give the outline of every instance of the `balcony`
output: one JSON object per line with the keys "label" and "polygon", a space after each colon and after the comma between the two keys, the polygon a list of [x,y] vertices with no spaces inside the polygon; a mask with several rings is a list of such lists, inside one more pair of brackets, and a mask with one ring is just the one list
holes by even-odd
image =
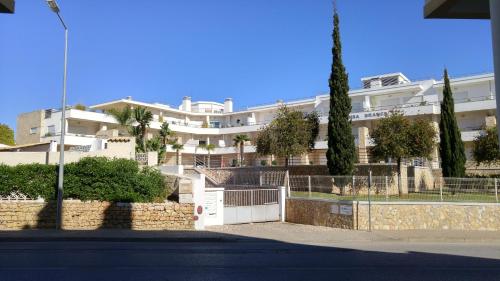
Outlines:
{"label": "balcony", "polygon": [[475,140],[476,138],[484,133],[484,130],[478,129],[479,128],[473,129],[473,128],[471,129],[461,129],[461,135],[462,141],[467,142],[471,142]]}
{"label": "balcony", "polygon": [[468,99],[455,100],[455,112],[466,112],[471,111],[488,110],[492,110],[496,109],[496,104],[495,97],[493,96],[481,96],[483,97],[467,98]]}
{"label": "balcony", "polygon": [[398,111],[402,112],[406,116],[418,115],[427,114],[439,114],[439,103],[435,102],[421,102],[419,103],[413,103],[403,104],[384,106],[379,106],[367,108],[358,108],[354,109],[350,116],[353,121],[366,120],[370,120],[382,118],[388,115],[392,111]]}

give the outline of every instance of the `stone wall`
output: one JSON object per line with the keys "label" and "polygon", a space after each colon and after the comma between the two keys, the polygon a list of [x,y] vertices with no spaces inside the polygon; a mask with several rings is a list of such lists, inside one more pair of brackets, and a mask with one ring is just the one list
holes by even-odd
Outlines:
{"label": "stone wall", "polygon": [[478,165],[475,161],[467,161],[466,166],[466,172],[468,175],[485,176],[492,176],[499,175],[500,173],[500,166],[498,163],[488,164],[483,163]]}
{"label": "stone wall", "polygon": [[[454,203],[412,202],[372,202],[371,207],[371,222],[373,230],[470,230],[477,230],[500,231],[500,204],[478,203]],[[354,204],[354,223],[355,229],[364,230],[368,230],[368,209],[369,207],[367,202],[359,202],[359,204]]]}
{"label": "stone wall", "polygon": [[[139,230],[169,230],[190,229],[194,229],[194,222],[193,217],[194,209],[193,204],[179,204],[174,202],[156,203],[115,203],[92,201],[84,202],[77,200],[65,200],[63,206],[63,229],[70,230],[89,230],[101,228],[125,228]],[[51,228],[55,227],[55,216],[56,210],[55,205],[51,203],[32,201],[0,201],[0,230],[15,230],[36,228]]]}
{"label": "stone wall", "polygon": [[341,205],[347,206],[352,208],[352,203],[349,202],[345,203],[322,200],[294,199],[287,199],[286,204],[286,221],[293,223],[340,228],[347,229],[353,229],[353,215],[343,215],[339,214]]}
{"label": "stone wall", "polygon": [[[488,203],[452,203],[430,202],[371,202],[371,222],[372,230],[456,230],[479,231],[500,231],[500,204]],[[293,223],[359,230],[369,230],[369,203],[364,201],[341,201],[314,199],[303,199],[293,198],[286,201],[286,221]],[[342,214],[341,206],[348,211],[352,210],[352,214],[346,213]]]}

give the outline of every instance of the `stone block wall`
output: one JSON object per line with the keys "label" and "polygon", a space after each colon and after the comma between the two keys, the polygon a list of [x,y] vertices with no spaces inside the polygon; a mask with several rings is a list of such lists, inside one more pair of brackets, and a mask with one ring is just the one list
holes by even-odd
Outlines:
{"label": "stone block wall", "polygon": [[[84,202],[77,200],[65,200],[63,204],[63,214],[62,228],[68,230],[90,230],[102,228],[122,228],[138,230],[177,230],[194,229],[194,222],[193,218],[194,208],[193,204],[181,204],[173,202],[157,203],[115,203],[92,201]],[[55,205],[51,203],[32,201],[2,201],[0,204],[0,230],[15,230],[26,229],[51,228],[55,227],[55,216],[56,210]]]}
{"label": "stone block wall", "polygon": [[353,215],[344,215],[332,213],[332,206],[337,210],[339,210],[340,205],[344,205],[352,207],[352,203],[341,204],[341,203],[324,200],[320,200],[298,199],[295,198],[286,200],[286,221],[292,223],[312,225],[348,229],[353,229]]}
{"label": "stone block wall", "polygon": [[[477,230],[500,231],[500,204],[480,203],[442,203],[424,202],[420,203],[416,202],[372,202],[371,207],[371,222],[373,230]],[[368,230],[368,221],[369,217],[368,212],[369,207],[367,202],[360,202],[354,205],[354,228],[360,230]]]}
{"label": "stone block wall", "polygon": [[[453,203],[431,202],[371,202],[371,222],[372,230],[453,230],[476,231],[500,231],[500,204],[490,203]],[[286,221],[293,223],[359,230],[369,230],[369,204],[365,201],[336,201],[330,200],[293,198],[286,201]],[[343,206],[347,209],[352,208],[352,215],[342,215],[342,212],[331,212],[336,206]]]}

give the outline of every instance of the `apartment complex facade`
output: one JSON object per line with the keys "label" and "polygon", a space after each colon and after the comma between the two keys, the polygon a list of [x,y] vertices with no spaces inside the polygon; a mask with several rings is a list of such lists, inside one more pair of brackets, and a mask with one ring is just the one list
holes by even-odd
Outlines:
{"label": "apartment complex facade", "polygon": [[[320,132],[314,151],[292,159],[292,164],[325,164],[326,160],[329,95],[319,95],[313,97],[292,101],[278,101],[272,104],[250,107],[243,110],[233,110],[233,100],[229,98],[222,103],[206,101],[192,101],[190,97],[184,97],[180,106],[176,107],[158,103],[146,103],[134,100],[130,97],[91,106],[88,111],[73,109],[67,110],[66,129],[66,149],[73,147],[84,147],[88,150],[96,150],[105,146],[106,139],[119,136],[125,132],[112,116],[105,113],[111,109],[145,107],[153,113],[153,120],[148,131],[148,139],[157,134],[163,122],[167,122],[179,143],[185,144],[182,152],[182,164],[189,166],[199,162],[207,166],[208,152],[199,146],[203,144],[213,144],[217,147],[210,154],[210,167],[231,166],[237,158],[238,151],[233,145],[233,137],[239,134],[247,134],[251,140],[245,144],[245,165],[260,165],[265,161],[268,165],[274,160],[283,165],[283,160],[269,157],[261,157],[256,154],[255,140],[259,130],[265,125],[271,122],[280,106],[284,105],[303,112],[317,111],[320,116]],[[369,150],[373,144],[369,135],[378,120],[396,109],[409,118],[426,118],[438,127],[444,81],[431,79],[413,82],[400,72],[363,78],[363,88],[350,91],[352,106],[352,133],[355,138],[359,162],[366,163],[371,161]],[[495,110],[495,86],[493,73],[451,79],[454,94],[456,115],[465,145],[468,158],[471,159],[472,141],[483,132],[484,126],[492,126],[496,125]],[[60,125],[61,111],[49,109],[18,115],[16,137],[17,144],[58,142],[61,132]],[[175,152],[169,146],[167,156],[167,164],[175,164]],[[438,148],[433,153],[432,166],[439,166]]]}

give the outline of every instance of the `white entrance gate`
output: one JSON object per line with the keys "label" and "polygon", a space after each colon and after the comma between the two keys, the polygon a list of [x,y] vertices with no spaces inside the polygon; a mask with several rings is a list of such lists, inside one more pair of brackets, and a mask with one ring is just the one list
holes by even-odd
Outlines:
{"label": "white entrance gate", "polygon": [[237,224],[259,222],[267,222],[284,220],[284,193],[285,195],[284,188],[256,188],[252,189],[226,189],[224,192],[224,224]]}

